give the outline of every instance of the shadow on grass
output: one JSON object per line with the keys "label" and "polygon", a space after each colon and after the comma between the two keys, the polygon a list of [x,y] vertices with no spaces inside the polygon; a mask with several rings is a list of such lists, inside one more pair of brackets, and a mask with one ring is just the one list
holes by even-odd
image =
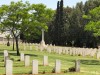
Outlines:
{"label": "shadow on grass", "polygon": [[32,54],[24,54],[26,55],[38,57],[38,55]]}
{"label": "shadow on grass", "polygon": [[17,56],[17,53],[9,53],[9,55],[16,56]]}
{"label": "shadow on grass", "polygon": [[87,65],[100,65],[100,61],[96,60],[81,60],[81,63]]}
{"label": "shadow on grass", "polygon": [[2,52],[0,52],[0,56],[4,56],[4,53]]}

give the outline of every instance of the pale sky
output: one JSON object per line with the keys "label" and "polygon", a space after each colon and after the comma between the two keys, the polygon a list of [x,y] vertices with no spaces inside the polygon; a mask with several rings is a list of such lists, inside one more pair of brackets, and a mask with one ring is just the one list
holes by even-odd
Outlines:
{"label": "pale sky", "polygon": [[[59,0],[22,0],[23,2],[28,1],[31,3],[37,3],[35,4],[40,3],[41,3],[45,4],[48,8],[56,9],[57,5],[57,1],[61,1]],[[68,6],[72,7],[75,6],[77,2],[81,2],[82,1],[84,3],[88,0],[64,0],[64,7]],[[14,2],[19,1],[21,0],[0,0],[0,5],[4,4],[8,4],[12,1],[16,1]]]}

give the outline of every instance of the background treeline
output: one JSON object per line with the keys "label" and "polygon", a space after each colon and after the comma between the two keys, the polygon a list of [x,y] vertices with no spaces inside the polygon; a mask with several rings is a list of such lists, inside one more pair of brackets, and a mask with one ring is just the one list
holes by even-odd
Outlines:
{"label": "background treeline", "polygon": [[[95,8],[100,6],[100,0],[90,0],[86,1],[83,5],[83,2],[81,2],[77,3],[75,7],[63,7],[63,0],[59,1],[57,3],[57,10],[56,8],[55,13],[53,17],[52,18],[52,22],[51,20],[48,24],[47,22],[48,27],[48,31],[46,32],[45,33],[45,42],[49,44],[52,44],[50,43],[57,45],[64,46],[68,46],[83,47],[97,47],[97,46],[99,42],[98,39],[99,41],[100,37],[95,37],[91,31],[85,31],[85,29],[84,29],[86,25],[90,20],[88,19],[83,18],[83,15],[88,15],[90,10],[94,9]],[[28,42],[40,42],[41,40],[41,33],[39,34],[33,33],[35,34],[30,34],[29,38],[27,39],[28,38],[24,38],[25,41],[26,40]],[[21,39],[23,40],[23,38]],[[22,35],[24,37],[25,35],[24,36]]]}
{"label": "background treeline", "polygon": [[[90,10],[100,6],[100,0],[89,0],[84,3],[86,4],[84,4],[81,2],[76,4],[76,6],[72,8],[70,7],[63,8],[63,0],[62,0],[59,2],[58,0],[56,14],[54,16],[52,22],[49,23],[49,28],[48,26],[49,30],[48,29],[49,36],[49,40],[46,40],[46,42],[52,43],[52,44],[65,46],[65,45],[69,46],[82,47],[97,47],[97,44],[100,42],[98,41],[100,37],[94,37],[93,33],[89,31],[85,31],[84,29],[86,24],[91,20],[87,19],[84,19],[83,17],[84,13],[86,15],[88,15]],[[48,38],[47,36],[46,38]]]}

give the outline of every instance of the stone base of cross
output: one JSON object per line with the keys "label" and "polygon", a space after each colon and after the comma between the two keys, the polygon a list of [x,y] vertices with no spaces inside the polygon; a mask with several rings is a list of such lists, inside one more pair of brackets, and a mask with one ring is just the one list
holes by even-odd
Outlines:
{"label": "stone base of cross", "polygon": [[41,42],[41,46],[43,47],[47,46],[45,44],[45,41],[43,39]]}

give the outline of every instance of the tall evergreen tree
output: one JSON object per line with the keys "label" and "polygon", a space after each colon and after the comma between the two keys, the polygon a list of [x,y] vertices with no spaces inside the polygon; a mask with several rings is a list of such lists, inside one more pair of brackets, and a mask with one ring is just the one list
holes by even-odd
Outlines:
{"label": "tall evergreen tree", "polygon": [[64,12],[63,4],[63,0],[59,1],[57,3],[57,8],[56,13],[54,17],[54,21],[52,21],[52,22],[49,26],[49,35],[50,35],[52,39],[52,43],[56,45],[65,45],[66,43],[66,32],[68,20],[67,21],[68,15],[67,16],[66,12]]}
{"label": "tall evergreen tree", "polygon": [[57,40],[59,40],[58,45],[63,45],[64,39],[64,34],[63,36],[64,30],[64,22],[63,9],[63,0],[61,0],[60,3],[59,18],[59,27],[58,25],[59,31],[58,29],[59,37],[58,35],[59,39]]}

